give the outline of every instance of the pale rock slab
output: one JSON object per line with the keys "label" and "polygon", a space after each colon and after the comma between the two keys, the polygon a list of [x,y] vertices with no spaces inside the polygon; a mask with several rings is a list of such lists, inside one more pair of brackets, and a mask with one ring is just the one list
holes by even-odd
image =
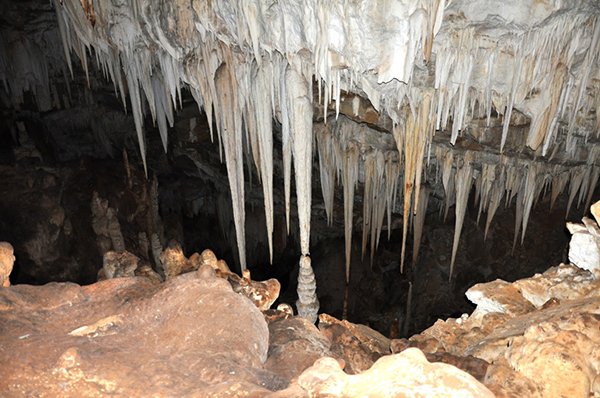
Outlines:
{"label": "pale rock slab", "polygon": [[312,396],[359,397],[363,396],[380,397],[495,397],[492,392],[470,375],[453,366],[441,363],[429,363],[422,352],[416,348],[409,348],[401,353],[382,357],[369,369],[358,375],[349,375],[344,373],[339,363],[335,359],[326,357],[319,360],[299,377],[298,384]]}
{"label": "pale rock slab", "polygon": [[573,265],[567,264],[560,264],[562,265],[550,268],[542,274],[537,274],[532,277],[516,281],[513,284],[529,302],[531,302],[536,308],[540,308],[550,300],[555,299],[559,301],[568,300],[572,300],[587,297],[600,296],[600,280],[596,280],[592,274]]}
{"label": "pale rock slab", "polygon": [[477,311],[484,313],[489,313],[494,312],[505,313],[512,316],[529,312],[534,309],[533,305],[522,296],[516,287],[505,281],[498,279],[492,282],[477,284],[466,291],[466,297],[473,303],[477,305]]}
{"label": "pale rock slab", "polygon": [[594,221],[584,216],[583,224],[567,223],[567,227],[572,236],[569,245],[569,261],[573,264],[582,269],[590,271],[596,278],[600,278],[600,230]]}

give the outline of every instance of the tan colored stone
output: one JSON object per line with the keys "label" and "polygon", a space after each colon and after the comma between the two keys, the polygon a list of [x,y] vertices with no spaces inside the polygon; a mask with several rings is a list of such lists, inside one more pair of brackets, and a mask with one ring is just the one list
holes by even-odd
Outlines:
{"label": "tan colored stone", "polygon": [[493,364],[488,368],[484,384],[495,394],[497,398],[510,398],[517,397],[542,398],[543,396],[536,383],[513,369],[504,361]]}
{"label": "tan colored stone", "polygon": [[537,307],[541,307],[552,298],[562,301],[594,296],[600,297],[600,280],[596,280],[592,274],[573,265],[567,264],[560,264],[559,266],[550,268],[542,274],[537,274],[532,277],[516,281],[513,284],[527,300]]}
{"label": "tan colored stone", "polygon": [[472,303],[476,304],[479,312],[486,313],[494,312],[505,313],[512,316],[527,313],[534,309],[533,305],[523,297],[515,286],[503,280],[498,279],[492,282],[476,284],[466,291],[466,296]]}
{"label": "tan colored stone", "polygon": [[260,311],[246,299],[235,293],[225,280],[216,277],[210,267],[173,278],[165,283],[153,284],[146,278],[114,278],[83,287],[67,283],[53,283],[43,286],[19,285],[0,290],[0,347],[11,348],[0,350],[0,378],[2,397],[33,396],[89,397],[96,396],[222,396],[242,392],[247,396],[264,396],[271,390],[286,388],[286,383],[281,377],[262,369],[268,351],[268,328]]}
{"label": "tan colored stone", "polygon": [[136,256],[126,251],[122,252],[108,251],[103,255],[103,268],[102,266],[103,275],[98,275],[101,277],[103,276],[108,279],[123,277],[133,277],[139,265],[140,259]]}
{"label": "tan colored stone", "polygon": [[451,365],[440,363],[429,363],[421,351],[416,348],[409,348],[401,353],[382,357],[369,369],[359,375],[348,375],[342,371],[340,365],[335,359],[326,357],[319,360],[299,377],[298,384],[313,396],[350,397],[449,397],[493,397],[492,392],[467,373],[462,371]]}
{"label": "tan colored stone", "polygon": [[314,325],[304,318],[299,317],[277,320],[269,324],[269,350],[268,359],[265,365],[265,369],[277,373],[289,382],[294,378],[298,377],[302,372],[311,366],[318,359],[324,356],[331,355],[329,349],[331,344],[328,340]]}
{"label": "tan colored stone", "polygon": [[600,301],[598,301],[595,311],[591,308],[592,312],[564,312],[559,316],[553,317],[545,321],[533,324],[525,332],[522,337],[515,338],[507,354],[507,359],[511,366],[525,376],[536,382],[545,397],[587,397],[591,391],[596,375],[600,366]]}
{"label": "tan colored stone", "polygon": [[199,269],[194,267],[197,263],[192,262],[186,258],[180,244],[173,240],[169,242],[168,247],[163,250],[159,257],[164,271],[165,277],[167,280],[181,274]]}
{"label": "tan colored stone", "polygon": [[0,287],[10,287],[10,281],[9,277],[12,271],[15,259],[14,252],[13,248],[11,244],[7,242],[0,242]]}
{"label": "tan colored stone", "polygon": [[331,343],[332,356],[336,358],[344,360],[345,364],[344,370],[350,374],[356,374],[364,371],[371,367],[375,361],[384,355],[390,354],[390,340],[379,333],[363,325],[353,323],[343,320],[339,320],[326,314],[319,315],[319,328]]}

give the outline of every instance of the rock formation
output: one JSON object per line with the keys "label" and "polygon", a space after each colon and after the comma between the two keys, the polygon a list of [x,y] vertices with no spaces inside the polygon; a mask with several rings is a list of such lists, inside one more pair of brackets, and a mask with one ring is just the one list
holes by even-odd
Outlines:
{"label": "rock formation", "polygon": [[10,280],[9,278],[12,271],[15,259],[13,248],[11,244],[7,242],[0,242],[0,287],[10,287]]}

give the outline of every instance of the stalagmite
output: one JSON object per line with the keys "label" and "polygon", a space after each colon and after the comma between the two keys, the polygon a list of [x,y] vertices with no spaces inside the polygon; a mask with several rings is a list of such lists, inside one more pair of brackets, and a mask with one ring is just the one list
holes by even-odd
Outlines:
{"label": "stalagmite", "polygon": [[310,257],[302,255],[300,259],[299,265],[298,288],[297,286],[298,298],[296,305],[299,316],[305,318],[314,324],[317,320],[319,307],[319,303],[316,292],[316,280],[311,265]]}

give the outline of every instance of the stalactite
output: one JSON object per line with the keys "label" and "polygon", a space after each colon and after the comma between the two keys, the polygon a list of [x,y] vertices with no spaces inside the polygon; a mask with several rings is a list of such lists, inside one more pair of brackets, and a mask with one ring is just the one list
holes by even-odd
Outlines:
{"label": "stalactite", "polygon": [[[551,206],[569,182],[567,217],[574,200],[590,202],[600,171],[593,148],[586,165],[540,167],[536,158],[531,162],[511,156],[515,142],[508,139],[512,115],[518,112],[532,118],[525,144],[551,159],[563,152],[575,160],[591,132],[588,114],[596,109],[595,130],[599,125],[600,102],[595,78],[600,57],[600,21],[586,4],[564,13],[561,8],[544,22],[501,38],[470,23],[442,25],[446,0],[423,1],[415,11],[412,3],[399,2],[375,19],[343,17],[347,15],[364,15],[361,1],[338,7],[317,1],[308,13],[292,2],[278,1],[265,8],[262,3],[213,2],[193,9],[189,35],[175,38],[163,31],[155,16],[146,14],[138,1],[110,2],[94,9],[94,27],[78,0],[54,1],[65,59],[72,76],[71,52],[76,53],[87,76],[89,55],[112,81],[126,108],[125,93],[127,87],[142,161],[147,175],[144,115],[147,109],[157,125],[165,151],[168,147],[168,127],[174,123],[174,110],[181,105],[181,86],[186,84],[207,117],[212,136],[214,111],[220,155],[225,152],[240,264],[245,269],[243,126],[263,189],[270,252],[272,257],[273,197],[272,117],[281,122],[286,225],[289,234],[292,158],[294,163],[302,255],[309,253],[312,156],[312,80],[316,79],[325,120],[328,115],[330,102],[335,100],[336,123],[345,118],[339,115],[343,91],[364,94],[378,112],[393,119],[397,153],[383,153],[357,146],[348,151],[348,140],[361,129],[345,122],[317,133],[321,185],[329,224],[333,219],[335,175],[341,172],[344,186],[347,281],[352,227],[352,207],[359,157],[365,157],[362,252],[371,238],[371,257],[378,243],[386,210],[389,237],[400,172],[403,168],[403,216],[402,270],[411,210],[416,235],[419,217],[427,210],[420,189],[426,146],[430,150],[433,127],[444,131],[451,123],[450,144],[455,144],[462,130],[478,117],[491,127],[492,109],[503,116],[500,151],[507,154],[491,161],[480,157],[471,161],[482,164],[481,175],[455,166],[455,150],[436,143],[435,153],[446,196],[445,214],[455,202],[458,228],[473,178],[477,179],[478,221],[483,210],[487,212],[485,236],[500,202],[511,203],[515,196],[523,239],[532,207],[551,177]],[[414,63],[435,59],[434,92],[412,76],[422,72]],[[35,58],[30,74],[46,86],[48,72],[45,60]],[[353,39],[357,32],[373,45],[372,57],[366,65],[364,48]],[[13,91],[19,91],[14,79],[6,78],[0,57],[0,78]],[[451,269],[461,229],[456,228]],[[449,12],[462,12],[463,4],[453,4]],[[104,23],[115,20],[108,30]],[[43,97],[42,88],[35,95]]]}
{"label": "stalactite", "polygon": [[430,139],[433,132],[431,109],[431,97],[430,93],[424,93],[422,97],[416,114],[409,113],[406,123],[405,130],[401,131],[397,125],[394,128],[393,132],[399,152],[404,154],[404,178],[403,201],[404,205],[403,212],[403,234],[400,271],[403,272],[405,253],[406,241],[408,229],[408,222],[413,192],[415,190],[415,197],[413,209],[413,213],[416,213],[419,205],[419,194],[422,169],[425,148]]}
{"label": "stalactite", "polygon": [[246,269],[245,230],[245,214],[244,183],[241,123],[239,113],[231,111],[239,109],[236,91],[234,87],[236,80],[233,65],[225,63],[216,71],[215,79],[218,95],[217,101],[218,105],[218,112],[216,112],[219,128],[219,133],[222,139],[225,156],[233,209],[234,221],[240,265],[242,270]]}
{"label": "stalactite", "polygon": [[342,182],[344,190],[344,212],[345,258],[345,273],[346,291],[345,295],[343,317],[347,320],[348,302],[348,292],[350,280],[351,241],[352,239],[354,192],[358,176],[358,163],[359,153],[357,147],[350,143],[346,149],[344,156],[342,170]]}
{"label": "stalactite", "polygon": [[387,208],[386,207],[387,218],[387,222],[388,240],[390,239],[392,227],[391,222],[392,216],[393,206],[396,201],[396,196],[398,188],[398,183],[400,171],[399,160],[395,162],[391,155],[391,152],[388,152],[388,156],[386,156],[386,170],[385,193]]}
{"label": "stalactite", "polygon": [[[521,244],[523,244],[524,239],[532,206],[537,196],[538,190],[538,183],[537,179],[538,173],[538,167],[536,163],[529,164],[529,166],[525,183],[523,197],[523,212],[522,229]],[[518,206],[522,205],[519,202],[517,205]]]}
{"label": "stalactite", "polygon": [[263,190],[264,203],[269,249],[269,258],[271,263],[273,256],[273,183],[273,136],[271,100],[271,89],[272,71],[266,63],[263,67],[255,67],[248,79],[249,91],[248,95],[253,100],[246,104],[246,131],[251,145],[253,157],[256,165]]}
{"label": "stalactite", "polygon": [[455,213],[456,215],[454,236],[450,269],[449,280],[451,280],[454,272],[454,268],[457,251],[463,224],[464,220],[466,207],[472,183],[473,170],[472,161],[472,154],[468,151],[464,157],[462,167],[457,171],[455,184],[456,186],[456,204]]}
{"label": "stalactite", "polygon": [[385,213],[388,206],[386,192],[386,179],[395,179],[395,175],[388,175],[385,160],[385,156],[382,152],[378,151],[376,153],[376,168],[377,172],[374,178],[374,184],[375,186],[373,192],[372,207],[370,211],[372,214],[370,218],[371,223],[370,240],[371,244],[370,249],[370,263],[372,268],[375,251],[377,250],[382,229]]}
{"label": "stalactite", "polygon": [[300,73],[291,67],[286,73],[286,83],[290,105],[288,110],[291,130],[293,137],[292,145],[296,187],[296,193],[298,208],[298,216],[300,227],[301,252],[305,256],[309,254],[310,231],[311,201],[312,147],[313,138],[312,125],[312,117],[313,109],[309,93],[308,83]]}
{"label": "stalactite", "polygon": [[332,226],[333,218],[334,195],[335,189],[335,175],[337,168],[335,161],[335,152],[333,146],[334,145],[331,132],[328,127],[329,125],[322,124],[314,130],[317,139],[319,158],[320,179],[324,204],[327,218],[328,225]]}
{"label": "stalactite", "polygon": [[418,258],[423,228],[427,211],[428,202],[429,198],[429,188],[426,186],[422,186],[420,192],[421,197],[419,201],[420,205],[417,212],[413,218],[413,250],[412,263],[413,267],[416,265]]}

